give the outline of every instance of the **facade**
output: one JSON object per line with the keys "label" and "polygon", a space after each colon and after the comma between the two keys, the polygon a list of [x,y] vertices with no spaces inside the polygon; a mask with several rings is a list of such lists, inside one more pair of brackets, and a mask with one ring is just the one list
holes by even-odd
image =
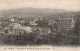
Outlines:
{"label": "facade", "polygon": [[74,22],[73,17],[60,17],[55,21],[57,21],[58,29],[58,31],[69,30],[73,28],[74,26]]}

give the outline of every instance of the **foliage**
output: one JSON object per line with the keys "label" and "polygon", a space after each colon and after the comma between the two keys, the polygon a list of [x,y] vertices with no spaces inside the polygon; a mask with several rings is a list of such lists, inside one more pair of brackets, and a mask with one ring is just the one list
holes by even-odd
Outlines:
{"label": "foliage", "polygon": [[43,19],[41,20],[36,21],[37,24],[38,22],[38,26],[43,27],[48,27],[49,26],[47,20]]}
{"label": "foliage", "polygon": [[4,36],[3,40],[4,42],[4,44],[17,45],[46,45],[44,44],[51,45],[80,45],[80,37],[79,39],[80,36],[76,36],[72,34],[63,34],[60,32],[61,33],[53,34],[44,34],[32,33],[28,33],[24,35],[12,35]]}

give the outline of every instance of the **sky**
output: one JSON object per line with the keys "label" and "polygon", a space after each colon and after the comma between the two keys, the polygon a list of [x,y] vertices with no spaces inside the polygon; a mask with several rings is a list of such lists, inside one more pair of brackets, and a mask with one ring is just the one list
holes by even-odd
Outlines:
{"label": "sky", "polygon": [[14,9],[23,8],[29,7],[38,8],[45,8],[56,9],[60,9],[69,10],[76,11],[80,11],[80,0],[0,0],[0,10]]}

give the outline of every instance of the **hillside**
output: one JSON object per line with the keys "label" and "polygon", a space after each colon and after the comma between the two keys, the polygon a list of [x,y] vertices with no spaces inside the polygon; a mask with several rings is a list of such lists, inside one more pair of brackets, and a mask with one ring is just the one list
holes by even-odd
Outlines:
{"label": "hillside", "polygon": [[63,17],[74,17],[76,20],[76,15],[80,14],[80,12],[79,11],[75,12],[65,10],[59,9],[51,9],[45,8],[41,9],[37,8],[21,8],[17,9],[13,9],[7,10],[2,10],[0,11],[0,15],[7,17],[21,16],[24,17],[29,17],[33,16],[38,17],[38,16],[41,17],[46,17],[47,18],[54,19],[56,17],[60,17],[58,16]]}
{"label": "hillside", "polygon": [[16,9],[4,10],[0,11],[1,13],[1,15],[6,16],[13,16],[11,15],[20,16],[29,16],[27,15],[37,16],[48,15],[52,15],[59,14],[67,12],[68,13],[70,11],[56,9],[51,9],[43,8],[45,9],[33,8],[18,8],[20,9]]}

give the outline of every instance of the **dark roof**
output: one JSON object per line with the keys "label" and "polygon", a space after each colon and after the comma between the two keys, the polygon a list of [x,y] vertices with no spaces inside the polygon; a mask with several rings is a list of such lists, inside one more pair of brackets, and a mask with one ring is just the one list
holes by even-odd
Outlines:
{"label": "dark roof", "polygon": [[41,31],[43,33],[47,33],[51,32],[50,29],[51,28],[45,27],[32,27],[32,31],[34,31],[39,29],[39,31]]}

